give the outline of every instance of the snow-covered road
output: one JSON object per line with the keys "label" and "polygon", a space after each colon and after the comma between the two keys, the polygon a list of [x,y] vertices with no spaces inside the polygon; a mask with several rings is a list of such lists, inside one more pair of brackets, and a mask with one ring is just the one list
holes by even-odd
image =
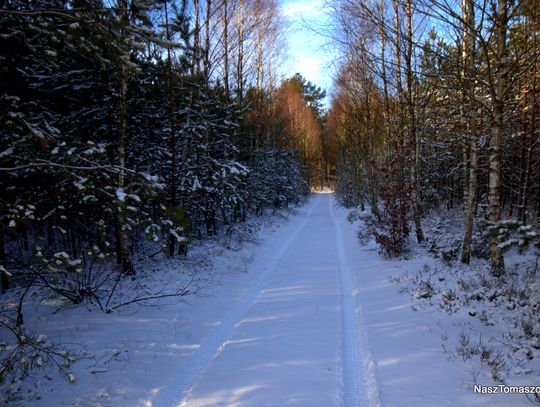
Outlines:
{"label": "snow-covered road", "polygon": [[377,393],[372,376],[365,355],[367,349],[353,297],[353,286],[338,220],[333,212],[333,194],[319,194],[313,199],[304,215],[297,218],[288,238],[283,241],[258,278],[234,307],[225,321],[221,323],[192,356],[186,365],[161,393],[153,405],[224,406],[281,406],[290,405],[313,406],[366,406],[377,405]]}
{"label": "snow-covered road", "polygon": [[[60,376],[50,376],[34,383],[41,395],[25,402],[24,406],[127,407],[217,406],[224,407],[322,406],[389,407],[515,406],[529,404],[522,396],[478,395],[471,390],[474,383],[489,384],[490,380],[460,360],[447,361],[456,344],[448,337],[459,332],[446,313],[413,308],[410,296],[401,294],[391,281],[410,271],[419,270],[433,259],[420,253],[410,259],[382,259],[373,240],[362,247],[357,240],[358,225],[347,222],[348,210],[336,206],[334,194],[313,194],[306,205],[289,213],[287,219],[276,217],[262,225],[253,241],[227,250],[221,240],[195,247],[185,262],[186,270],[178,274],[179,263],[164,261],[157,270],[150,270],[149,275],[161,284],[183,284],[179,277],[189,277],[189,261],[195,269],[207,259],[211,267],[201,269],[198,295],[189,296],[185,303],[169,302],[157,307],[143,307],[116,314],[91,313],[80,307],[61,313],[53,312],[55,304],[41,304],[33,315],[42,332],[57,341],[82,343],[90,356],[74,364],[75,385],[68,387]],[[522,384],[535,384],[525,375]]]}

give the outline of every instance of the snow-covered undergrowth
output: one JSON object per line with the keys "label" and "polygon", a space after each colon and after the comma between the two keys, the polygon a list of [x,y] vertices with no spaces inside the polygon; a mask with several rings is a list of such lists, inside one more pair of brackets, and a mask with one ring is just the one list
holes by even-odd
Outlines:
{"label": "snow-covered undergrowth", "polygon": [[[433,212],[423,223],[428,240],[422,245],[413,244],[414,237],[410,239],[408,252],[403,256],[403,271],[393,273],[389,279],[400,292],[411,297],[411,306],[414,311],[426,313],[426,320],[441,337],[442,350],[450,360],[464,365],[463,380],[471,387],[475,384],[489,385],[536,386],[540,383],[540,263],[533,250],[523,254],[511,250],[506,256],[506,274],[502,279],[491,275],[487,258],[490,251],[478,232],[472,246],[473,258],[470,265],[459,263],[463,220],[460,211]],[[363,245],[367,244],[370,237],[364,222],[359,222],[358,238]],[[540,394],[524,396],[519,402],[526,404],[540,404]],[[349,221],[357,221],[370,215],[354,211],[349,214]],[[421,262],[423,266],[409,267],[410,261]]]}
{"label": "snow-covered undergrowth", "polygon": [[[261,240],[267,237],[290,216],[294,216],[296,209],[289,209],[250,218],[246,221],[223,228],[219,235],[190,245],[187,257],[166,258],[163,253],[156,254],[156,247],[149,245],[141,247],[135,262],[137,271],[136,278],[110,278],[100,287],[99,298],[88,298],[76,305],[46,287],[33,286],[26,294],[21,304],[24,321],[17,332],[9,331],[5,325],[0,330],[0,343],[3,347],[1,358],[13,358],[15,371],[2,371],[7,379],[0,389],[0,405],[53,405],[58,406],[145,405],[145,399],[166,380],[182,360],[197,349],[197,339],[205,335],[213,327],[206,324],[209,320],[219,322],[232,306],[223,299],[239,297],[255,276],[247,275],[248,267]],[[15,317],[22,291],[15,288],[0,296],[1,315]],[[196,305],[198,316],[204,316],[205,323],[195,320],[190,313]],[[230,295],[218,296],[219,290],[228,290]]]}

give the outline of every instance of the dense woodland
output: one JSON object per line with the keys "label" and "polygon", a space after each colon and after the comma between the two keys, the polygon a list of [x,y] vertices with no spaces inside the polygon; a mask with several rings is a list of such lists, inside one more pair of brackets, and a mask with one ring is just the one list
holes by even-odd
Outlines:
{"label": "dense woodland", "polygon": [[344,205],[370,206],[374,218],[374,235],[387,254],[398,255],[404,251],[409,233],[420,243],[426,238],[422,225],[424,214],[441,207],[463,208],[464,218],[459,260],[469,264],[476,227],[489,240],[492,275],[503,277],[505,270],[503,251],[512,247],[524,247],[537,239],[536,227],[540,216],[540,160],[538,103],[540,3],[536,1],[482,0],[444,1],[433,0],[351,1],[332,1],[335,24],[332,35],[340,48],[341,62],[331,109],[328,114],[328,137],[337,142],[337,191]]}
{"label": "dense woodland", "polygon": [[[275,209],[300,202],[313,184],[324,179],[321,100],[326,94],[298,74],[284,81],[279,65],[283,60],[283,31],[285,22],[276,0],[104,1],[4,1],[0,6],[0,122],[0,265],[3,292],[20,295],[18,307],[3,309],[0,326],[16,338],[19,346],[3,355],[0,382],[17,378],[35,366],[46,347],[25,330],[22,306],[26,294],[36,288],[56,294],[72,304],[92,304],[110,313],[110,301],[120,279],[137,279],[137,262],[142,257],[185,256],[192,241],[228,231],[236,224],[269,208]],[[184,291],[166,293],[161,286],[133,299],[137,301],[152,297],[184,295]],[[48,349],[48,358],[63,356]]]}
{"label": "dense woodland", "polygon": [[[132,2],[113,4],[53,2],[47,3],[8,2],[2,6],[2,146],[0,171],[2,187],[0,255],[3,261],[32,264],[42,272],[57,272],[70,267],[80,271],[101,256],[114,255],[124,274],[136,273],[130,257],[142,234],[155,241],[162,240],[169,255],[185,251],[187,239],[215,234],[219,228],[245,219],[246,215],[297,201],[322,174],[321,101],[325,93],[298,75],[278,84],[281,17],[276,3],[265,1],[196,1],[176,3]],[[3,273],[4,290],[9,287],[9,271]]]}
{"label": "dense woodland", "polygon": [[[166,292],[163,288],[111,303],[118,281],[138,279],[138,260],[187,256],[191,243],[230,231],[250,217],[301,202],[311,188],[334,186],[342,205],[372,211],[366,223],[385,253],[397,257],[406,251],[409,236],[421,243],[428,239],[421,224],[429,212],[442,207],[464,211],[459,260],[469,264],[472,245],[488,243],[492,276],[499,279],[505,276],[504,250],[538,243],[537,227],[540,216],[539,56],[540,2],[515,0],[329,0],[333,25],[326,34],[338,48],[340,58],[330,109],[322,108],[326,92],[298,74],[287,79],[283,74],[286,23],[277,0],[123,0],[112,1],[0,0],[0,270],[3,295],[19,299],[1,310],[0,328],[14,338],[15,345],[1,356],[0,383],[19,380],[48,360],[63,368],[74,360],[24,326],[24,299],[33,290],[62,298],[70,304],[92,306],[108,313],[121,306],[162,296],[183,296],[189,291]],[[7,345],[0,341],[0,353]]]}

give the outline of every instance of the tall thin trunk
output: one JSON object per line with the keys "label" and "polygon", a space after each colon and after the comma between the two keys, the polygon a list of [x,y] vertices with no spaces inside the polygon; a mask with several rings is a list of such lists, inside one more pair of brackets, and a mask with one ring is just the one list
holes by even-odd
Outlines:
{"label": "tall thin trunk", "polygon": [[203,68],[204,78],[208,84],[210,72],[210,26],[211,6],[212,0],[206,0],[205,29],[205,37],[204,60],[204,64]]}
{"label": "tall thin trunk", "polygon": [[[461,104],[460,108],[461,118],[466,120],[468,113],[468,99],[467,90],[469,90],[470,82],[468,78],[470,75],[470,66],[468,65],[470,52],[470,39],[472,35],[470,28],[470,24],[474,24],[474,19],[471,20],[469,16],[468,0],[462,0],[463,29],[462,52],[460,78],[463,89],[461,97]],[[470,179],[471,141],[470,137],[466,137],[466,140],[463,145],[463,205],[468,209],[470,186]],[[469,123],[468,123],[463,127],[469,127]]]}
{"label": "tall thin trunk", "polygon": [[[469,181],[471,160],[470,153],[471,155],[470,146],[470,140],[466,140],[463,144],[462,148],[463,148],[462,160],[463,164],[463,201],[465,208],[468,202],[469,187],[470,179]],[[464,118],[468,115],[465,111],[461,111],[461,117]],[[462,101],[462,109],[465,105],[465,101]]]}
{"label": "tall thin trunk", "polygon": [[[121,61],[120,83],[119,96],[119,120],[118,149],[119,165],[120,169],[118,179],[118,189],[123,190],[126,186],[125,171],[127,154],[126,147],[127,125],[127,103],[128,81],[128,69],[125,62]],[[119,262],[124,274],[132,274],[134,271],[131,261],[129,246],[129,237],[126,227],[127,223],[126,214],[126,204],[124,199],[119,199],[117,212],[118,224],[118,229],[117,233]],[[127,12],[127,2],[123,1],[121,11],[124,30],[124,35],[129,24]]]}
{"label": "tall thin trunk", "polygon": [[395,56],[396,76],[397,92],[398,96],[398,100],[401,106],[403,90],[401,76],[401,58],[400,35],[400,27],[399,20],[400,22],[399,4],[398,0],[393,0],[394,13],[395,45]]}
{"label": "tall thin trunk", "polygon": [[199,12],[200,14],[199,0],[194,0],[193,2],[195,23],[194,21],[194,30],[193,34],[194,38],[193,55],[193,59],[192,63],[194,72],[194,74],[200,74],[201,69],[200,62],[201,62],[200,55],[200,19]]}
{"label": "tall thin trunk", "polygon": [[[126,131],[127,123],[126,110],[127,80],[127,68],[122,66],[121,71],[120,96],[120,114],[119,133],[118,144],[119,164],[120,170],[118,184],[118,189],[124,189],[126,185],[125,180],[126,152]],[[119,231],[118,229],[120,263],[123,273],[128,274],[132,273],[133,271],[130,259],[129,246],[129,240],[127,232],[124,227],[126,224],[126,206],[124,200],[119,200],[118,209],[118,217]]]}
{"label": "tall thin trunk", "polygon": [[406,5],[407,31],[406,71],[406,76],[407,98],[406,98],[408,117],[408,126],[407,126],[409,138],[413,151],[413,161],[411,164],[411,202],[413,210],[413,215],[415,227],[415,231],[418,243],[424,242],[424,236],[420,220],[419,188],[420,180],[420,164],[419,160],[420,150],[420,145],[417,133],[417,129],[415,105],[413,90],[413,70],[412,66],[413,52],[412,13],[412,7],[411,0],[407,0]]}
{"label": "tall thin trunk", "polygon": [[399,0],[392,0],[394,10],[395,46],[395,59],[396,77],[397,93],[398,125],[396,130],[397,138],[396,144],[399,163],[398,168],[400,204],[400,214],[402,218],[400,220],[400,228],[405,231],[405,235],[409,236],[408,215],[408,204],[407,189],[405,185],[405,152],[404,137],[402,131],[404,122],[403,105],[403,96],[401,56],[400,35],[400,23]]}
{"label": "tall thin trunk", "polygon": [[[263,48],[264,42],[263,37],[262,8],[259,3],[256,12],[256,28],[257,34],[255,47],[256,57],[255,55],[256,85],[255,108],[258,123],[260,120],[260,113],[262,108],[263,82]],[[260,132],[256,130],[253,134],[254,151],[257,151],[261,141]]]}
{"label": "tall thin trunk", "polygon": [[[531,180],[532,173],[531,175],[532,160],[533,152],[537,142],[537,138],[536,134],[537,128],[536,124],[537,106],[536,91],[537,81],[536,77],[537,73],[537,66],[535,63],[532,68],[532,86],[531,93],[532,91],[531,110],[531,125],[529,126],[530,132],[529,136],[530,140],[529,140],[528,163],[526,188],[523,197],[523,203],[524,207],[527,207]],[[533,23],[533,52],[537,53],[536,24],[536,19]]]}
{"label": "tall thin trunk", "polygon": [[362,41],[361,52],[361,79],[363,83],[364,91],[365,127],[367,142],[364,148],[365,155],[364,162],[366,169],[368,194],[371,213],[377,218],[380,218],[378,203],[377,183],[374,165],[372,160],[375,155],[373,138],[375,134],[374,127],[372,121],[372,89],[371,87],[373,79],[370,74],[373,70],[372,63],[368,65],[367,58],[367,51],[365,45],[365,41]]}
{"label": "tall thin trunk", "polygon": [[241,102],[243,98],[244,89],[243,91],[244,81],[243,75],[244,71],[244,36],[243,13],[243,2],[239,0],[237,6],[238,7],[236,24],[237,24],[238,47],[237,60],[237,85],[238,97]]}
{"label": "tall thin trunk", "polygon": [[[531,156],[538,140],[536,120],[537,110],[537,100],[536,96],[537,88],[537,66],[535,63],[533,66],[532,78],[533,76],[532,85],[532,99],[531,120],[530,131],[531,145],[529,153]],[[537,25],[539,14],[539,8],[537,8],[534,13],[532,19],[532,29],[533,53],[535,54],[538,52],[537,35],[538,30]],[[536,213],[537,219],[540,219],[540,182],[538,182],[537,192],[538,194],[536,204]],[[538,160],[536,165],[540,166],[540,160]],[[527,193],[526,198],[529,197]],[[538,173],[540,173],[540,168],[539,169]]]}
{"label": "tall thin trunk", "polygon": [[381,44],[381,78],[383,82],[384,106],[384,114],[386,134],[387,150],[387,157],[390,158],[391,152],[391,131],[390,114],[391,116],[388,88],[388,80],[386,70],[386,55],[385,57],[386,49],[386,37],[385,26],[384,3],[380,2],[379,5],[379,9],[381,22],[380,26]]}
{"label": "tall thin trunk", "polygon": [[[176,189],[177,179],[177,154],[176,137],[175,124],[173,115],[174,97],[173,86],[174,88],[171,55],[171,50],[169,46],[167,48],[167,76],[168,98],[168,116],[170,136],[171,169],[170,180],[170,197],[172,206],[176,205],[177,193]],[[165,2],[165,13],[166,35],[168,41],[170,42],[171,38],[168,15],[168,3],[167,0]]]}
{"label": "tall thin trunk", "polygon": [[477,128],[476,105],[473,98],[466,92],[473,92],[472,86],[470,78],[474,65],[476,49],[475,38],[471,30],[475,20],[474,15],[474,4],[473,0],[463,0],[463,15],[464,25],[462,62],[463,66],[461,75],[463,90],[462,108],[464,117],[468,117],[468,142],[469,162],[468,169],[469,173],[467,178],[468,182],[465,186],[467,192],[465,195],[467,199],[465,202],[466,206],[464,235],[460,261],[469,265],[471,252],[471,246],[477,195]]}
{"label": "tall thin trunk", "polygon": [[[170,181],[170,202],[172,206],[177,206],[177,142],[175,124],[173,112],[174,100],[174,95],[173,88],[174,86],[172,69],[171,52],[169,45],[167,48],[167,75],[168,101],[167,111],[169,124],[170,138],[170,152],[171,156]],[[171,39],[168,15],[168,3],[167,0],[165,2],[165,14],[166,36],[169,43]],[[174,252],[176,240],[174,236],[170,235],[167,242],[169,255],[172,256]]]}
{"label": "tall thin trunk", "polygon": [[468,264],[470,262],[471,246],[474,221],[474,215],[476,207],[477,193],[477,136],[476,115],[471,111],[470,125],[469,127],[470,161],[468,182],[467,207],[465,218],[465,229],[462,250],[460,260],[464,263]]}
{"label": "tall thin trunk", "polygon": [[[495,93],[492,100],[493,119],[490,143],[489,164],[489,220],[495,223],[499,223],[501,219],[501,149],[503,138],[504,114],[505,103],[506,71],[505,60],[507,53],[506,39],[508,22],[507,11],[507,4],[506,0],[498,0],[495,25],[496,61]],[[491,259],[491,271],[494,276],[501,277],[504,273],[504,258],[496,236],[492,236],[490,243]]]}
{"label": "tall thin trunk", "polygon": [[224,85],[227,98],[230,96],[229,81],[229,51],[228,42],[229,38],[228,25],[228,0],[223,0],[223,34],[224,66]]}
{"label": "tall thin trunk", "polygon": [[[533,64],[531,72],[531,86],[530,125],[528,128],[528,142],[525,171],[522,188],[522,193],[520,201],[520,216],[519,218],[522,223],[526,223],[528,202],[532,171],[533,157],[533,152],[536,141],[536,83],[537,65]],[[536,32],[535,28],[536,22],[533,22],[532,27],[533,36],[532,53],[535,54],[537,45],[536,42]]]}

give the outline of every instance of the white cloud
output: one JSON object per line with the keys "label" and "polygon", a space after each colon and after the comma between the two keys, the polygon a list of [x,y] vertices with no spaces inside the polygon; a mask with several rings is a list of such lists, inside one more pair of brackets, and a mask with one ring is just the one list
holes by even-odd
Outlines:
{"label": "white cloud", "polygon": [[321,58],[315,55],[302,55],[297,58],[294,64],[294,68],[309,80],[310,80],[316,83],[319,82],[322,76],[323,66],[322,68]]}
{"label": "white cloud", "polygon": [[325,14],[324,0],[301,0],[299,1],[289,1],[284,3],[282,9],[284,15],[290,18],[301,18],[307,20],[324,16]]}

